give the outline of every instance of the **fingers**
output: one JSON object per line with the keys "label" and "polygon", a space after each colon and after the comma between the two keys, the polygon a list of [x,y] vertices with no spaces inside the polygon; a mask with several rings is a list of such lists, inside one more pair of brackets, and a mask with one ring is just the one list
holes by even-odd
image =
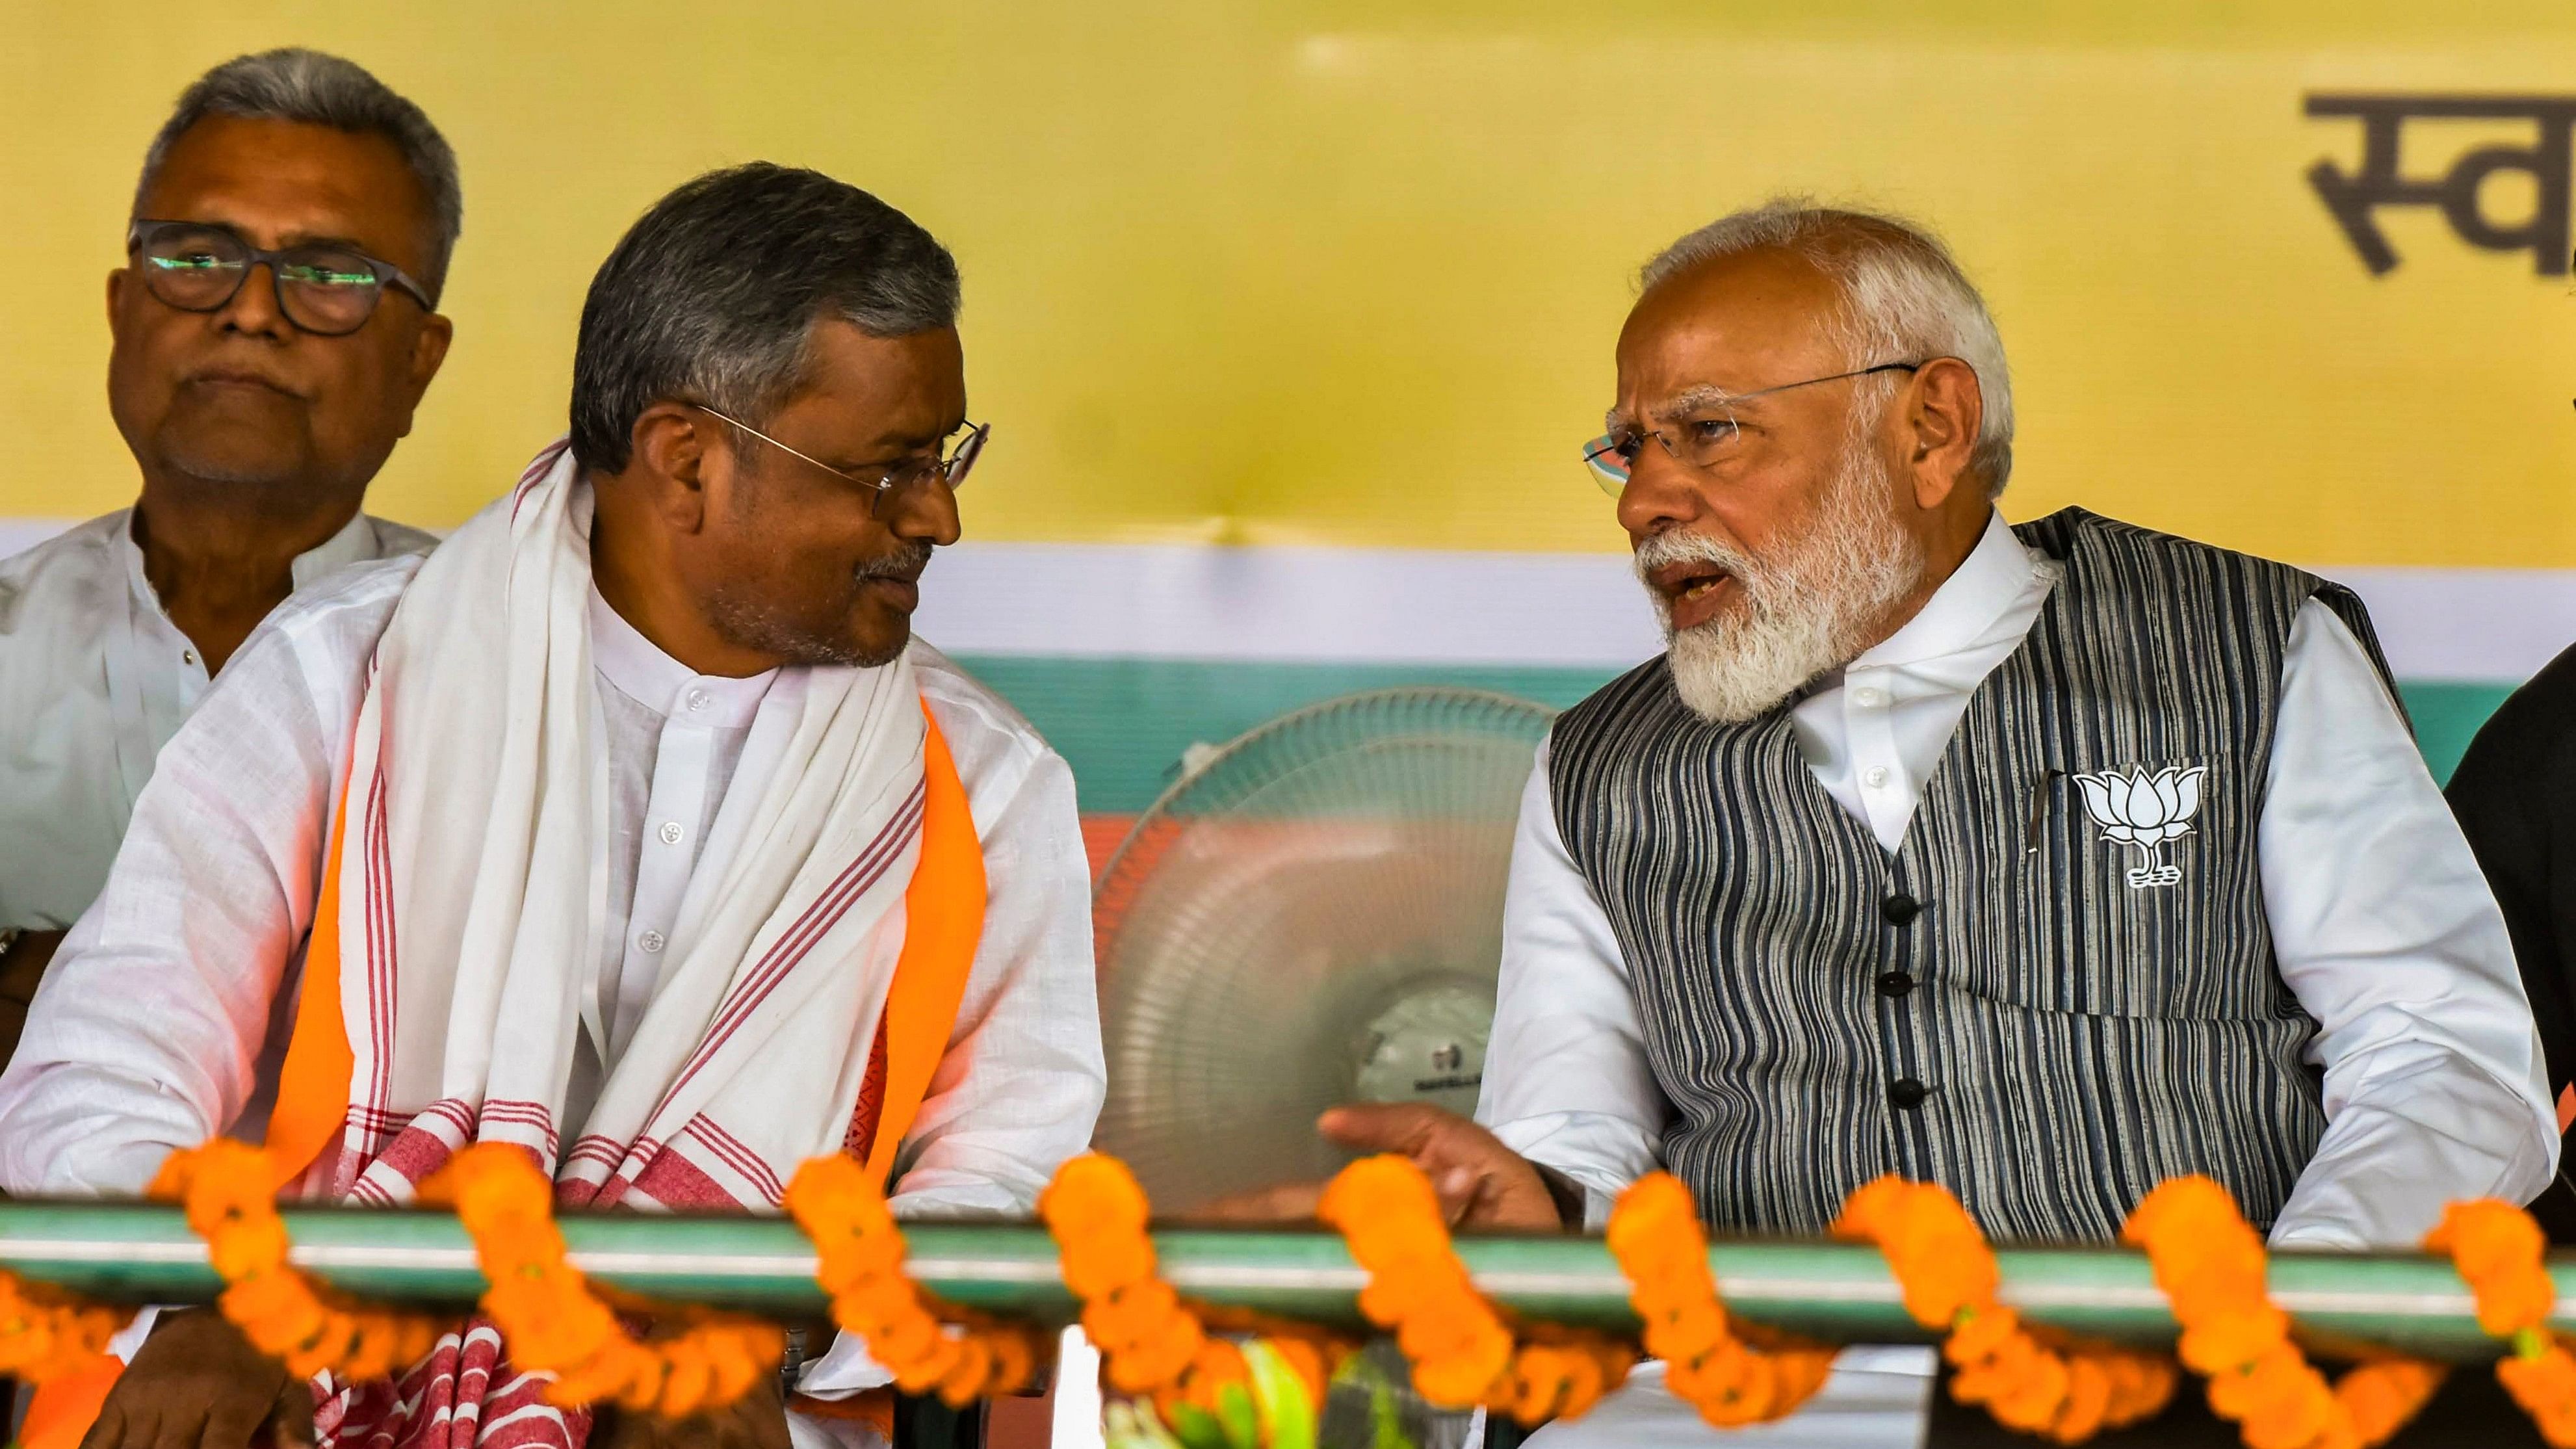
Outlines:
{"label": "fingers", "polygon": [[[226,1403],[210,1407],[197,1422],[195,1436],[169,1432],[176,1425],[166,1420],[160,1442],[163,1449],[248,1449],[257,1433],[270,1421],[267,1415],[243,1412],[239,1406]],[[309,1425],[306,1439],[296,1443],[309,1442]]]}
{"label": "fingers", "polygon": [[258,1443],[267,1444],[274,1443],[284,1449],[309,1449],[316,1441],[313,1425],[313,1391],[309,1381],[297,1378],[289,1374],[282,1383],[270,1412],[260,1428]]}
{"label": "fingers", "polygon": [[1431,1178],[1449,1225],[1454,1228],[1465,1222],[1475,1208],[1482,1194],[1484,1180],[1481,1174],[1466,1166],[1452,1166],[1432,1173]]}
{"label": "fingers", "polygon": [[113,1391],[81,1441],[79,1449],[120,1449],[125,1442],[126,1416],[117,1396]]}
{"label": "fingers", "polygon": [[1354,1149],[1415,1154],[1454,1124],[1473,1127],[1463,1118],[1420,1102],[1408,1103],[1357,1103],[1331,1108],[1318,1119],[1318,1129],[1329,1139]]}
{"label": "fingers", "polygon": [[1288,1183],[1232,1195],[1196,1208],[1183,1216],[1187,1221],[1225,1223],[1273,1223],[1311,1220],[1316,1214],[1323,1187],[1317,1183]]}

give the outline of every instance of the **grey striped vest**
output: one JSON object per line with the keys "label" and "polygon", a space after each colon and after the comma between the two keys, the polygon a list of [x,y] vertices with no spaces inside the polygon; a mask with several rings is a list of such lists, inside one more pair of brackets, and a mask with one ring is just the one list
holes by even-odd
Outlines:
{"label": "grey striped vest", "polygon": [[[1748,723],[1714,727],[1686,710],[1661,659],[1625,675],[1559,718],[1548,759],[1557,825],[1610,920],[1630,971],[1652,1070],[1674,1109],[1662,1152],[1714,1226],[1810,1234],[1826,1228],[1848,1191],[1887,1171],[1951,1187],[1995,1239],[2107,1239],[2150,1187],[2175,1174],[2206,1173],[2231,1188],[2258,1225],[2275,1218],[2323,1130],[2319,1083],[2300,1057],[2316,1028],[2278,978],[2263,905],[2255,842],[2288,632],[2307,598],[2326,600],[2379,657],[2360,601],[2341,588],[2287,567],[2069,510],[2015,531],[2066,569],[2023,643],[1976,691],[1894,856],[1825,792],[1800,754],[1786,706]],[[2203,769],[2189,832],[2146,851],[2105,836],[2076,776]],[[2116,819],[2172,815],[2152,805]]]}

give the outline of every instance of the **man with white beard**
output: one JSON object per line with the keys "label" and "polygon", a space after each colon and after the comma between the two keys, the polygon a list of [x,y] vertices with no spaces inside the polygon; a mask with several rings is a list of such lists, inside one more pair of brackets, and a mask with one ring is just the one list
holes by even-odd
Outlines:
{"label": "man with white beard", "polygon": [[[2151,1186],[2193,1172],[2222,1182],[2277,1246],[2412,1246],[2454,1197],[2531,1198],[2552,1176],[2558,1139],[2503,921],[2409,734],[2358,599],[2299,570],[2069,510],[2013,529],[1994,509],[2010,470],[2013,411],[2002,343],[1982,300],[1936,239],[1889,218],[1782,203],[1718,220],[1653,259],[1617,346],[1618,400],[1586,460],[1610,487],[1671,649],[1562,716],[1529,783],[1511,874],[1498,1004],[1477,1124],[1415,1105],[1341,1108],[1323,1126],[1348,1144],[1414,1154],[1469,1226],[1597,1228],[1620,1188],[1658,1167],[1680,1176],[1717,1234],[1822,1234],[1851,1190],[1887,1172],[1949,1187],[1995,1240],[2108,1241]],[[1853,1353],[1811,1409],[1735,1445],[1919,1443],[1929,1352]],[[1698,1442],[1706,1432],[1650,1372],[1588,1419],[1541,1432],[1540,1443]],[[1933,1413],[1935,1442],[1966,1430]]]}

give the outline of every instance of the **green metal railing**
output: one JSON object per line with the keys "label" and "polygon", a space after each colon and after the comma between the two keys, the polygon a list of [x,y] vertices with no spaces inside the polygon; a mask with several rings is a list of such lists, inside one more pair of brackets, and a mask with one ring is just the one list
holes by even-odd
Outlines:
{"label": "green metal railing", "polygon": [[[577,1267],[605,1283],[657,1299],[738,1307],[787,1318],[824,1317],[811,1248],[792,1223],[774,1218],[570,1214],[560,1223]],[[2365,1343],[2458,1362],[2491,1357],[2499,1346],[2479,1332],[2470,1295],[2445,1261],[2421,1256],[2281,1253],[2272,1260],[2270,1287],[2315,1351],[2332,1355]],[[177,1209],[157,1204],[0,1202],[0,1268],[107,1302],[206,1302],[222,1287]],[[1874,1249],[1828,1242],[1737,1241],[1718,1244],[1711,1254],[1729,1308],[1754,1321],[1836,1342],[1908,1342],[1925,1338],[1903,1313],[1896,1285]],[[461,1308],[482,1290],[470,1242],[452,1215],[429,1210],[287,1209],[296,1265],[364,1299]],[[1337,1236],[1324,1231],[1164,1229],[1155,1235],[1165,1275],[1187,1296],[1325,1323],[1357,1324],[1354,1298],[1364,1279]],[[2140,1255],[2113,1248],[2003,1250],[2003,1298],[2031,1319],[2095,1338],[2169,1346],[2176,1329]],[[908,1223],[911,1273],[931,1292],[963,1305],[1052,1321],[1070,1320],[1075,1306],[1058,1278],[1052,1241],[1029,1224]],[[1630,1327],[1626,1284],[1597,1238],[1462,1237],[1457,1248],[1488,1296],[1533,1318],[1576,1325]],[[2576,1253],[2551,1258],[2560,1296],[2556,1327],[2576,1334]]]}

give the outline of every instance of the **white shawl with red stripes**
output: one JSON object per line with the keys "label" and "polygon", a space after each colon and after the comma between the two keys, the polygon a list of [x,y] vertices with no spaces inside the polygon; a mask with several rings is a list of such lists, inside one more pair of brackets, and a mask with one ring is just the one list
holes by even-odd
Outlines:
{"label": "white shawl with red stripes", "polygon": [[[772,1209],[798,1162],[838,1148],[858,1097],[903,929],[903,897],[917,855],[924,786],[924,720],[909,666],[813,669],[785,755],[763,784],[752,827],[715,890],[672,933],[674,954],[631,1042],[610,1068],[585,1123],[564,1123],[564,1093],[604,942],[607,775],[593,698],[587,486],[561,444],[537,458],[512,494],[474,517],[425,562],[380,639],[355,728],[340,850],[341,1005],[354,1060],[343,1138],[306,1184],[330,1196],[377,1204],[399,1203],[467,1141],[521,1143],[555,1172],[567,1205]],[[349,1439],[414,1442],[426,1425],[375,1420]],[[451,1396],[471,1335],[442,1347]],[[344,1394],[325,1419],[375,1419]],[[433,1437],[472,1444],[473,1416]]]}
{"label": "white shawl with red stripes", "polygon": [[676,957],[568,1151],[561,1145],[563,1096],[603,945],[607,786],[588,636],[588,511],[569,451],[543,453],[516,491],[466,524],[424,563],[379,642],[353,738],[341,866],[342,1001],[353,1057],[350,1118],[330,1184],[336,1196],[397,1203],[468,1140],[520,1142],[556,1170],[569,1203],[773,1208],[784,1179],[803,1158],[837,1149],[856,1100],[896,952],[869,946],[881,929],[900,940],[902,899],[916,856],[923,795],[924,724],[909,667],[810,670],[801,717],[712,903],[673,932]]}

